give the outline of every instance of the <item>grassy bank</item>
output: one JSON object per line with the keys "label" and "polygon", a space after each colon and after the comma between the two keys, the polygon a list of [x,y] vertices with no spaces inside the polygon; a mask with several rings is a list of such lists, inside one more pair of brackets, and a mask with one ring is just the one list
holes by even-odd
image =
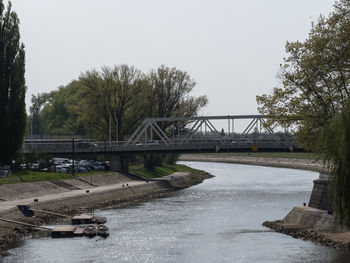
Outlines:
{"label": "grassy bank", "polygon": [[164,165],[156,167],[156,169],[152,171],[149,171],[142,167],[132,167],[130,168],[130,172],[148,178],[155,178],[165,176],[172,174],[176,172],[200,172],[200,170],[197,170],[184,165],[176,164],[173,165],[169,164],[164,164]]}
{"label": "grassy bank", "polygon": [[101,171],[96,171],[84,173],[76,173],[74,178],[71,174],[62,173],[50,172],[41,172],[29,170],[20,170],[22,171],[17,171],[12,175],[8,177],[2,178],[0,178],[0,185],[7,184],[12,184],[24,182],[31,182],[48,181],[64,179],[72,179],[77,177],[81,177],[93,175],[97,174],[106,173]]}
{"label": "grassy bank", "polygon": [[[97,171],[84,173],[76,173],[74,178],[71,174],[51,172],[41,172],[29,170],[20,170],[22,171],[17,171],[12,175],[8,177],[4,178],[0,178],[0,185],[20,183],[27,182],[27,183],[32,182],[49,181],[67,179],[72,179],[77,177],[81,177],[105,173],[101,171]],[[200,171],[183,165],[176,164],[174,165],[167,164],[162,166],[156,167],[156,169],[152,171],[149,171],[142,167],[130,167],[130,172],[136,174],[140,175],[147,178],[155,178],[169,175],[176,172],[198,172]],[[106,172],[108,173],[114,173],[112,172]]]}

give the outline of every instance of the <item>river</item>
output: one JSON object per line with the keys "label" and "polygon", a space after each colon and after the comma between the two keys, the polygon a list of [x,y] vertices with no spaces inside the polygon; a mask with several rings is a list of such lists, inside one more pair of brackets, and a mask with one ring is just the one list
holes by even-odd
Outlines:
{"label": "river", "polygon": [[84,238],[52,239],[48,236],[34,235],[23,239],[19,246],[8,251],[10,255],[2,259],[6,262],[198,262],[350,262],[350,253],[320,246],[269,230],[261,225],[263,221],[281,219],[295,206],[308,202],[313,185],[312,181],[317,178],[318,174],[310,171],[233,164],[189,162],[180,162],[192,167],[207,171],[216,176],[199,185],[172,193],[168,196],[126,208],[114,210],[102,210],[96,212],[108,218],[107,224],[111,234],[108,238]]}

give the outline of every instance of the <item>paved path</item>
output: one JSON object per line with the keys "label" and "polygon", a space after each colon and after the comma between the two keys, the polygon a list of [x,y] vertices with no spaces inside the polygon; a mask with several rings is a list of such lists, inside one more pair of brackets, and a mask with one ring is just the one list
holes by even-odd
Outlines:
{"label": "paved path", "polygon": [[86,192],[87,189],[81,190],[73,190],[68,192],[64,192],[55,194],[51,194],[24,199],[20,199],[11,201],[0,202],[0,213],[2,213],[12,209],[17,208],[17,205],[31,205],[35,203],[33,199],[38,199],[39,202],[47,202],[68,199],[89,194],[96,194],[110,191],[124,188],[128,187],[129,188],[133,188],[131,187],[144,184],[147,182],[141,181],[129,181],[128,184],[124,183],[115,184],[106,186],[96,187],[89,189],[89,193]]}
{"label": "paved path", "polygon": [[[129,189],[131,191],[135,194],[133,187],[147,184],[149,179],[149,185],[153,183],[150,181],[163,181],[176,180],[176,177],[182,177],[189,174],[188,172],[178,172],[170,175],[159,178],[150,179],[143,178],[148,181],[133,180],[116,184],[112,184],[107,186],[94,187],[88,188],[90,189],[73,190],[66,192],[64,192],[39,196],[34,196],[30,198],[13,200],[9,201],[0,202],[0,213],[2,213],[13,209],[17,209],[17,205],[31,205],[36,204],[33,199],[38,199],[39,203],[54,201],[69,199],[81,196],[85,196],[88,194],[95,194],[107,192],[115,190],[125,189]],[[89,193],[86,191],[89,190]]]}

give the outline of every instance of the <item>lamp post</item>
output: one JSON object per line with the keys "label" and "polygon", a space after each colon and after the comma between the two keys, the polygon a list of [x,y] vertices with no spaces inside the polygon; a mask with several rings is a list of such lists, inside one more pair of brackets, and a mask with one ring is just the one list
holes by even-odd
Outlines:
{"label": "lamp post", "polygon": [[109,134],[110,148],[111,146],[111,116],[109,116]]}
{"label": "lamp post", "polygon": [[75,174],[75,166],[74,168],[75,162],[75,148],[74,150],[75,146],[75,140],[73,136],[72,143],[72,175],[74,178]]}
{"label": "lamp post", "polygon": [[105,166],[105,173],[107,171],[107,167],[106,152],[106,139],[104,139],[104,155],[105,163],[104,168]]}
{"label": "lamp post", "polygon": [[32,153],[34,151],[34,147],[33,136],[33,116],[31,119],[31,143]]}
{"label": "lamp post", "polygon": [[118,147],[118,139],[119,141],[118,134],[118,120],[116,116],[116,144]]}

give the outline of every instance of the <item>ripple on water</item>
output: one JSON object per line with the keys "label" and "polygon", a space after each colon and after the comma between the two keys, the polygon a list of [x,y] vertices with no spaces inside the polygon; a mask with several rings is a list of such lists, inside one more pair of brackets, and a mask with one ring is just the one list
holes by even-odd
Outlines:
{"label": "ripple on water", "polygon": [[199,185],[172,193],[167,197],[154,200],[126,208],[114,210],[98,211],[96,213],[107,217],[110,234],[109,238],[80,238],[52,239],[48,237],[36,236],[26,239],[19,247],[9,250],[12,255],[4,258],[3,262],[145,262],[284,262],[350,262],[350,257],[347,252],[343,252],[295,239],[289,236],[273,232],[261,225],[263,221],[283,218],[292,207],[308,201],[313,184],[312,180],[318,177],[316,173],[306,171],[245,165],[185,162],[190,166],[208,171],[217,176]]}

